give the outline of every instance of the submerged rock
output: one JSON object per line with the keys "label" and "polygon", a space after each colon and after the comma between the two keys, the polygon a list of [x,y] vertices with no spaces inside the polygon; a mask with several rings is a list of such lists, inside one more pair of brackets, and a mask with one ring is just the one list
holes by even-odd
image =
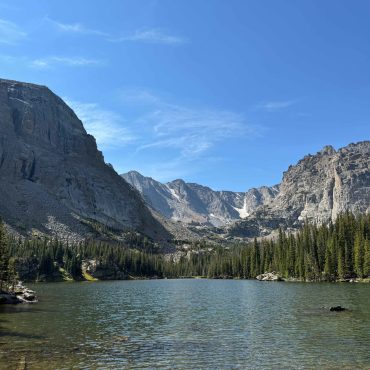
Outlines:
{"label": "submerged rock", "polygon": [[341,306],[331,306],[329,310],[333,312],[333,311],[335,312],[339,312],[344,311],[347,309]]}
{"label": "submerged rock", "polygon": [[0,304],[14,304],[21,303],[21,302],[15,294],[10,293],[6,291],[0,291]]}

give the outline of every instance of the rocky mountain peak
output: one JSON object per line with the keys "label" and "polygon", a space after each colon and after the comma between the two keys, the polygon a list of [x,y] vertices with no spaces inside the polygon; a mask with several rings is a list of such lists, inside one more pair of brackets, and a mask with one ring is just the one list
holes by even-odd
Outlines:
{"label": "rocky mountain peak", "polygon": [[[293,166],[285,173],[280,187],[280,191],[274,203],[275,209],[293,209],[300,219],[308,217],[320,222],[326,222],[331,219],[335,219],[339,212],[349,209],[355,211],[366,211],[369,206],[370,198],[370,179],[369,164],[370,142],[361,142],[356,144],[351,144],[335,152],[332,147],[328,150],[324,148],[326,154],[322,151],[313,156],[306,157],[295,166]],[[361,192],[361,197],[356,196]]]}
{"label": "rocky mountain peak", "polygon": [[102,154],[97,149],[95,139],[85,131],[82,123],[73,111],[56,95],[44,86],[0,79],[0,200],[2,207],[1,214],[7,223],[23,233],[34,230],[45,233],[68,235],[77,238],[83,237],[92,224],[96,222],[121,230],[132,228],[152,236],[158,235],[163,231],[144,204],[139,194],[120,177],[112,168],[105,163]]}
{"label": "rocky mountain peak", "polygon": [[253,189],[247,192],[215,191],[208,187],[194,183],[187,183],[183,180],[179,179],[163,184],[150,178],[140,175],[133,176],[132,171],[121,175],[142,194],[147,203],[157,211],[169,219],[186,223],[213,226],[222,226],[246,217],[260,205],[269,203],[276,195],[278,191],[278,187],[264,187]]}
{"label": "rocky mountain peak", "polygon": [[[326,147],[315,155],[306,156],[295,165],[290,167],[283,175],[278,194],[272,201],[267,209],[258,208],[245,223],[241,222],[230,232],[234,235],[257,235],[261,233],[266,233],[280,226],[297,226],[307,219],[320,224],[334,221],[341,212],[348,211],[355,213],[370,213],[370,140],[357,143],[353,143],[336,151],[331,147]],[[248,232],[253,229],[253,233]]]}
{"label": "rocky mountain peak", "polygon": [[329,145],[325,146],[324,146],[322,150],[319,153],[319,154],[324,155],[332,155],[336,153],[336,151],[333,146]]}

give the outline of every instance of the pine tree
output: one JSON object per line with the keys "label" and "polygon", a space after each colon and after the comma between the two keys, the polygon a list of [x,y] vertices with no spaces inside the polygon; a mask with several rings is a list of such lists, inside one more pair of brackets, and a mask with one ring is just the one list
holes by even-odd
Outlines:
{"label": "pine tree", "polygon": [[355,236],[354,245],[354,271],[358,277],[362,278],[364,274],[364,242],[363,237],[361,231],[357,231]]}
{"label": "pine tree", "polygon": [[370,243],[369,239],[365,239],[364,248],[364,260],[363,275],[366,277],[370,277]]}
{"label": "pine tree", "polygon": [[16,259],[13,257],[12,256],[9,260],[8,269],[8,281],[12,291],[14,291],[14,289],[18,279],[18,274],[16,268]]}
{"label": "pine tree", "polygon": [[344,278],[345,273],[344,268],[344,258],[343,253],[341,249],[340,248],[338,252],[338,256],[337,273],[339,278]]}
{"label": "pine tree", "polygon": [[5,289],[6,289],[6,285],[8,278],[9,257],[8,252],[8,243],[7,236],[4,225],[1,219],[0,220],[0,290]]}
{"label": "pine tree", "polygon": [[331,248],[328,247],[326,250],[325,259],[325,263],[324,272],[327,278],[330,279],[331,279],[332,275],[333,275],[334,271],[332,264],[332,253]]}

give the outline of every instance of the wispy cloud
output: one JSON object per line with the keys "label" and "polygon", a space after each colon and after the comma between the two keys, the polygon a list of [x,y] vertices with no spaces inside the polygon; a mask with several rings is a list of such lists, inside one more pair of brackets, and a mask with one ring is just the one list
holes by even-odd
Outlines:
{"label": "wispy cloud", "polygon": [[88,133],[94,136],[100,149],[105,149],[119,147],[123,146],[134,141],[135,137],[129,129],[125,125],[125,121],[120,115],[113,111],[101,108],[97,103],[83,103],[65,98],[66,103],[74,110],[76,114],[83,123],[85,128]]}
{"label": "wispy cloud", "polygon": [[271,101],[262,103],[257,106],[258,109],[263,109],[269,111],[274,111],[282,109],[287,108],[297,103],[297,100],[286,100],[282,101]]}
{"label": "wispy cloud", "polygon": [[120,36],[109,33],[96,29],[90,28],[79,22],[73,23],[65,23],[46,17],[45,19],[61,32],[73,34],[88,35],[93,35],[102,37],[108,41],[113,42],[135,42],[150,43],[172,45],[179,45],[187,42],[186,38],[171,34],[159,28],[148,28],[138,29],[132,32],[129,32]]}
{"label": "wispy cloud", "polygon": [[19,26],[12,22],[7,20],[1,19],[0,20],[0,43],[11,45],[12,45],[16,44],[27,36],[27,33],[20,29]]}
{"label": "wispy cloud", "polygon": [[137,30],[133,33],[116,38],[113,38],[109,41],[116,42],[127,42],[125,41],[138,42],[153,43],[158,44],[177,45],[182,44],[187,42],[187,39],[182,37],[169,34],[160,29],[155,28],[153,29],[149,29]]}
{"label": "wispy cloud", "polygon": [[183,157],[192,158],[198,157],[217,143],[229,138],[257,134],[257,127],[247,124],[243,116],[234,112],[226,111],[203,109],[197,109],[161,102],[153,111],[145,115],[139,119],[140,123],[145,124],[151,127],[153,140],[149,143],[143,145],[137,149],[142,150],[150,148],[176,148]]}
{"label": "wispy cloud", "polygon": [[46,16],[46,20],[53,24],[58,30],[63,32],[79,34],[86,35],[96,35],[100,36],[109,37],[109,34],[99,30],[89,28],[85,26],[81,23],[63,23],[52,19]]}
{"label": "wispy cloud", "polygon": [[62,65],[72,67],[82,67],[90,65],[99,65],[104,64],[104,61],[95,59],[90,59],[82,57],[70,57],[53,56],[31,60],[29,64],[32,68],[45,69],[50,68],[58,65]]}
{"label": "wispy cloud", "polygon": [[[128,107],[136,103],[141,104],[141,111],[147,111],[131,121],[131,127],[137,131],[138,140],[134,154],[137,158],[149,157],[149,161],[141,166],[145,173],[162,180],[173,178],[184,175],[188,171],[193,172],[199,169],[201,165],[209,160],[212,148],[225,145],[228,140],[240,138],[246,139],[261,136],[264,130],[261,126],[254,125],[248,122],[243,114],[225,110],[192,107],[171,103],[156,96],[150,91],[135,89],[132,94],[126,89],[120,100]],[[166,159],[162,160],[164,155]]]}
{"label": "wispy cloud", "polygon": [[[189,162],[180,156],[164,161],[153,161],[145,163],[140,163],[140,167],[136,167],[143,175],[151,177],[158,181],[165,182],[171,181],[179,178],[183,178],[198,171],[207,166],[210,160],[194,161]],[[133,169],[131,168],[127,168],[127,171]]]}
{"label": "wispy cloud", "polygon": [[[113,149],[118,150],[122,147],[130,148],[124,152],[125,161],[123,167],[119,165],[119,158],[115,164],[122,172],[134,168],[161,181],[165,181],[195,173],[210,164],[214,165],[223,159],[213,152],[213,148],[221,148],[228,145],[228,140],[242,140],[243,144],[249,139],[254,139],[261,136],[264,132],[264,128],[250,123],[246,119],[243,114],[225,110],[194,107],[170,102],[145,89],[127,89],[119,92],[122,111],[130,113],[130,119],[124,119],[121,114],[102,107],[95,103],[82,102],[65,99],[83,123],[87,131],[96,138],[99,148],[104,150]],[[126,168],[129,156],[132,168]]]}
{"label": "wispy cloud", "polygon": [[162,98],[147,89],[139,88],[129,88],[125,89],[122,89],[119,94],[119,99],[124,103],[132,105],[143,105],[145,106],[161,104]]}

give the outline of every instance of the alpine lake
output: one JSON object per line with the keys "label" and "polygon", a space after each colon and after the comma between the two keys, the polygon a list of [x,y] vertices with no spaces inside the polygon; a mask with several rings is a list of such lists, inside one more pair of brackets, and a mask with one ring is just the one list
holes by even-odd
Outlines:
{"label": "alpine lake", "polygon": [[[151,280],[28,284],[30,288],[37,291],[39,302],[35,304],[24,304],[0,307],[0,369],[215,369],[370,369],[370,284],[265,282],[237,280],[180,279],[176,280]],[[348,310],[341,312],[330,312],[328,307],[340,305]]]}

